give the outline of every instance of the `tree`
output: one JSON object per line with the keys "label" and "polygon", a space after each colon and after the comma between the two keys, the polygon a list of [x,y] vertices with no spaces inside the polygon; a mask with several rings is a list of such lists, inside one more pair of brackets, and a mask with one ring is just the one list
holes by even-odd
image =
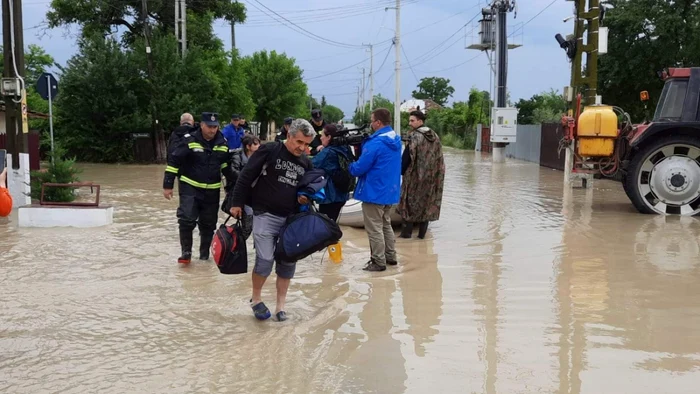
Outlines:
{"label": "tree", "polygon": [[321,107],[322,109],[326,107],[327,104],[326,99],[324,94],[322,97],[321,103]]}
{"label": "tree", "polygon": [[631,1],[623,0],[611,0],[606,3],[606,13],[602,24],[609,28],[608,53],[600,56],[600,63],[598,71],[598,88],[604,102],[621,107],[630,114],[634,121],[642,120],[645,116],[644,105],[639,99],[639,92],[646,89],[650,94],[649,106],[653,109],[660,95],[663,85],[656,73],[666,67],[700,66],[700,9],[695,1],[670,2],[663,0]]}
{"label": "tree", "polygon": [[[363,124],[369,124],[370,118],[371,113],[369,109],[369,102],[366,102],[364,108],[365,109],[356,109],[352,122],[359,126]],[[374,95],[374,104],[373,109],[382,108],[389,109],[392,114],[393,114],[394,103],[380,95]]]}
{"label": "tree", "polygon": [[414,90],[412,93],[413,97],[417,99],[429,99],[442,106],[444,106],[448,99],[454,93],[455,89],[449,85],[450,81],[451,80],[439,77],[431,77],[427,78],[422,78],[418,85],[418,91]]}
{"label": "tree", "polygon": [[284,54],[279,54],[275,51],[258,51],[251,56],[243,59],[243,64],[247,77],[247,84],[255,105],[255,118],[261,122],[261,138],[266,139],[269,121],[282,118],[288,114],[298,112],[301,106],[308,102],[307,86],[302,79],[302,71],[296,64],[294,59],[288,57]]}
{"label": "tree", "polygon": [[[130,133],[148,132],[150,128],[150,122],[143,105],[144,89],[141,79],[141,71],[131,52],[122,51],[120,45],[113,39],[104,40],[99,37],[95,39],[84,38],[79,41],[79,53],[68,61],[61,79],[62,91],[56,101],[57,123],[56,138],[60,140],[69,154],[85,161],[104,162],[130,161],[132,157],[132,143]],[[105,86],[109,89],[99,89]]]}
{"label": "tree", "polygon": [[556,122],[560,120],[562,115],[566,112],[567,104],[562,95],[558,94],[555,90],[551,89],[550,91],[534,95],[529,100],[520,99],[515,105],[518,109],[518,124],[538,124],[550,122]]}
{"label": "tree", "polygon": [[[124,38],[125,42],[133,42],[135,38],[143,35],[142,8],[142,0],[52,0],[47,18],[49,28],[77,24],[81,26],[83,34],[91,35],[95,33],[108,34],[120,26],[127,28]],[[191,33],[195,33],[198,29],[192,29],[191,21],[195,23],[202,21],[195,18],[203,15],[213,20],[222,18],[229,21],[234,20],[238,23],[244,22],[246,18],[246,10],[243,2],[234,2],[227,0],[200,0],[187,3],[187,19],[188,39],[201,45],[201,40],[193,40]],[[160,32],[174,32],[174,2],[165,0],[148,0],[148,17]]]}
{"label": "tree", "polygon": [[343,119],[344,115],[343,111],[339,108],[335,106],[331,105],[327,105],[323,107],[323,119],[328,123],[336,123]]}

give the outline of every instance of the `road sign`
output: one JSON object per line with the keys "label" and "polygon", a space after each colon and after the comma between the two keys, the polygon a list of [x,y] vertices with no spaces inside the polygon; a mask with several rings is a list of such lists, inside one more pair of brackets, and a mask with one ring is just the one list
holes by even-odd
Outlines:
{"label": "road sign", "polygon": [[45,100],[49,100],[49,93],[50,95],[51,99],[55,99],[58,93],[58,83],[55,77],[50,73],[43,73],[39,78],[37,82],[37,91],[41,97]]}

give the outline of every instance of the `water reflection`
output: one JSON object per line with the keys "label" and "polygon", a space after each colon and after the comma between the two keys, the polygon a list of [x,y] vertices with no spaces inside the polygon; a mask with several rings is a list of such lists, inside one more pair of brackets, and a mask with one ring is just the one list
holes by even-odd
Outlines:
{"label": "water reflection", "polygon": [[[562,173],[515,161],[493,166],[489,156],[446,149],[446,184],[441,221],[432,224],[426,240],[400,240],[397,244],[401,266],[373,275],[360,270],[369,255],[365,232],[345,228],[343,264],[333,264],[319,253],[300,263],[287,300],[291,321],[258,323],[250,316],[250,276],[222,276],[210,262],[196,262],[188,267],[177,267],[178,244],[174,202],[164,200],[159,192],[163,167],[84,165],[83,178],[103,185],[105,203],[115,205],[115,225],[98,229],[17,229],[15,217],[0,220],[0,348],[1,392],[67,391],[72,392],[368,392],[547,393],[695,392],[700,374],[700,229],[697,219],[640,215],[634,211],[617,183],[597,180],[592,189],[563,189]],[[274,306],[274,285],[264,288],[263,298]]]}

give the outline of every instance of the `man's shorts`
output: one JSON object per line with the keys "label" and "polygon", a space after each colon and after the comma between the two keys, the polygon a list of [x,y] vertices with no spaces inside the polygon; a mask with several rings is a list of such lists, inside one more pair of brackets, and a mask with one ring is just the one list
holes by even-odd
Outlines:
{"label": "man's shorts", "polygon": [[268,277],[272,271],[273,263],[275,266],[275,271],[278,276],[285,279],[291,279],[294,275],[296,266],[296,262],[278,262],[274,264],[274,255],[276,243],[281,229],[286,222],[286,218],[268,213],[254,214],[253,225],[253,234],[256,253],[256,258],[253,272],[264,277]]}

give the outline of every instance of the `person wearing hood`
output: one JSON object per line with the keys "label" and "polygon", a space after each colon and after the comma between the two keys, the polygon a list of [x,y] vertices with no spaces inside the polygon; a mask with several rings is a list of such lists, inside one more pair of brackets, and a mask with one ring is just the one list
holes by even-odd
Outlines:
{"label": "person wearing hood", "polygon": [[342,156],[348,164],[353,161],[353,156],[348,146],[335,146],[331,144],[333,138],[343,135],[334,124],[327,124],[322,130],[320,139],[321,143],[324,148],[312,159],[313,168],[324,170],[328,182],[325,189],[325,199],[319,203],[319,212],[325,214],[332,220],[337,221],[343,207],[349,198],[348,184],[342,185],[338,180],[343,177],[340,161]]}
{"label": "person wearing hood", "polygon": [[402,159],[402,170],[403,182],[401,188],[401,196],[397,211],[403,219],[403,227],[400,237],[405,238],[411,238],[414,225],[419,227],[418,237],[423,239],[426,234],[429,222],[438,220],[440,215],[445,173],[445,167],[441,143],[438,135],[428,127],[424,126],[425,116],[421,111],[414,111],[410,113],[409,124],[412,129],[409,133]]}
{"label": "person wearing hood", "polygon": [[365,228],[368,234],[371,252],[371,259],[363,269],[367,271],[386,271],[386,265],[398,265],[395,247],[395,239],[390,216],[392,205],[397,204],[400,198],[401,170],[401,137],[391,128],[391,115],[388,109],[380,108],[372,111],[370,126],[374,133],[364,140],[361,146],[361,153],[357,161],[351,164],[349,168],[350,174],[359,178],[354,194],[354,198],[363,202],[362,206]]}

